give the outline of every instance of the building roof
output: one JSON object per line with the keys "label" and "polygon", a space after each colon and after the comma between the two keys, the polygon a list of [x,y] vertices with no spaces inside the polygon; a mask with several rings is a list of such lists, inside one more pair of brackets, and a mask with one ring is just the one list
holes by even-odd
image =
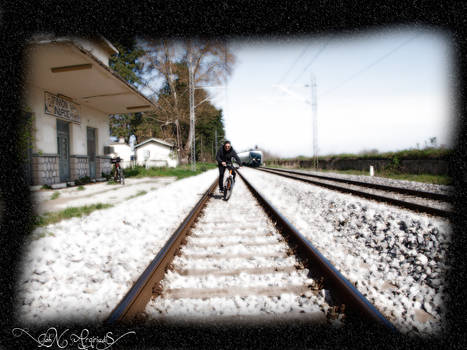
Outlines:
{"label": "building roof", "polygon": [[136,145],[135,144],[135,148],[137,148],[141,146],[150,142],[158,143],[166,146],[173,147],[173,144],[171,144],[162,140],[155,138],[150,138]]}
{"label": "building roof", "polygon": [[108,145],[110,146],[118,146],[118,145],[130,147],[130,145],[126,143],[113,142]]}
{"label": "building roof", "polygon": [[[153,102],[145,96],[129,83],[90,52],[82,47],[79,43],[69,38],[55,38],[51,39],[32,41],[29,53],[31,60],[29,77],[35,85],[53,94],[61,94],[71,98],[72,102],[89,106],[108,114],[133,113],[153,110],[156,108]],[[112,51],[111,47],[107,45],[108,49]]]}

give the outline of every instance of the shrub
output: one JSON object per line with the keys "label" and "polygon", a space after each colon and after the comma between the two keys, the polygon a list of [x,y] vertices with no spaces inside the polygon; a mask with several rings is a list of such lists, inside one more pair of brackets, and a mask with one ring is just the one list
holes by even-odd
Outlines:
{"label": "shrub", "polygon": [[89,176],[84,176],[86,177],[82,177],[77,180],[75,180],[75,184],[78,185],[82,185],[86,184],[91,183],[91,180]]}

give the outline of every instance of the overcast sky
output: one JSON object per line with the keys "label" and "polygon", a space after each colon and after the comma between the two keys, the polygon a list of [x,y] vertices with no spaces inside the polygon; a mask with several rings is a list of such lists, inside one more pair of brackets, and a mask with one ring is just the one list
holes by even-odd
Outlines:
{"label": "overcast sky", "polygon": [[[413,147],[418,143],[422,146],[431,137],[436,137],[439,144],[451,145],[455,129],[453,84],[456,78],[453,74],[451,41],[446,34],[426,29],[421,30],[414,27],[405,27],[355,33],[318,36],[251,39],[241,39],[229,43],[238,60],[225,90],[219,90],[214,101],[217,106],[223,109],[227,136],[238,152],[256,145],[281,156],[312,155],[312,121],[310,101],[310,75],[315,74],[317,85],[318,150],[320,155],[348,152],[358,152],[364,149],[377,149],[381,151],[390,151]],[[284,89],[273,86],[278,84],[282,85]]]}

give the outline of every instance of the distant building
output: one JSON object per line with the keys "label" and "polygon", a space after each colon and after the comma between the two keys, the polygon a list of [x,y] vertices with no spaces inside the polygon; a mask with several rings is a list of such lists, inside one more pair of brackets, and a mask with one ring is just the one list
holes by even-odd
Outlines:
{"label": "distant building", "polygon": [[126,168],[130,166],[131,156],[132,154],[130,146],[126,143],[125,142],[124,138],[120,138],[118,141],[110,144],[111,150],[113,155],[120,157],[121,161],[120,164],[122,168]]}
{"label": "distant building", "polygon": [[109,115],[114,114],[155,110],[154,104],[109,67],[109,57],[118,52],[114,46],[104,38],[100,37],[92,40],[87,40],[76,38],[62,38],[40,35],[31,40],[26,51],[28,60],[23,112],[26,116],[33,119],[32,128],[31,151],[28,159],[30,183],[36,185],[61,183],[71,181],[86,176],[93,178],[100,178],[102,173],[109,173],[111,168],[109,152]]}
{"label": "distant building", "polygon": [[136,154],[136,160],[137,164],[147,167],[162,167],[166,166],[171,167],[175,167],[179,164],[175,154],[173,145],[162,140],[155,138],[150,138],[140,143],[135,146]]}

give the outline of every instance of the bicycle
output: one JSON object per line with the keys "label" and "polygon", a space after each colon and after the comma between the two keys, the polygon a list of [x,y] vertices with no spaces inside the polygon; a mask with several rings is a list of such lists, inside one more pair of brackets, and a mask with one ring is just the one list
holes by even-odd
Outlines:
{"label": "bicycle", "polygon": [[227,161],[226,166],[226,167],[229,173],[227,177],[224,182],[224,189],[223,196],[226,201],[230,198],[235,182],[235,177],[234,179],[233,173],[235,173],[235,168],[234,168],[232,163]]}
{"label": "bicycle", "polygon": [[112,158],[111,161],[113,164],[114,165],[113,172],[114,181],[123,185],[124,185],[125,182],[123,170],[120,165],[120,161],[121,161],[120,157],[115,157],[117,158]]}

